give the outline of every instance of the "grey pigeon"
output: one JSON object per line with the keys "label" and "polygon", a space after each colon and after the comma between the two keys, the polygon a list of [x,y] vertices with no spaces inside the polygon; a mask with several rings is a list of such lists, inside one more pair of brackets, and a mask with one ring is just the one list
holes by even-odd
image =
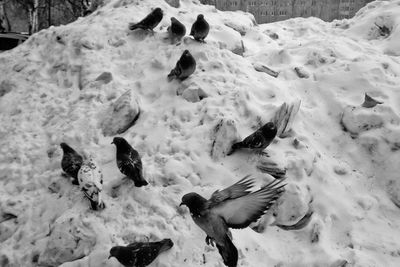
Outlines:
{"label": "grey pigeon", "polygon": [[142,162],[138,152],[122,137],[114,137],[112,144],[115,144],[117,149],[116,156],[117,165],[120,171],[129,178],[134,181],[135,187],[139,187],[148,185],[148,182],[143,178]]}
{"label": "grey pigeon", "polygon": [[202,14],[199,14],[196,21],[193,24],[191,30],[190,35],[194,37],[195,40],[200,42],[204,42],[204,40],[207,36],[209,32],[210,27],[209,25]]}
{"label": "grey pigeon", "polygon": [[139,28],[145,30],[153,31],[153,30],[161,21],[163,17],[163,11],[160,9],[162,8],[156,8],[142,20],[139,22],[135,24],[130,24],[129,27],[130,30],[134,30]]}
{"label": "grey pigeon", "polygon": [[157,242],[137,242],[130,244],[126,246],[115,246],[111,248],[109,258],[114,257],[125,267],[143,267],[147,266],[156,259],[159,254],[172,248],[174,244],[171,239],[164,239]]}
{"label": "grey pigeon", "polygon": [[196,69],[196,62],[195,60],[188,50],[185,50],[182,55],[180,59],[178,60],[174,69],[172,69],[168,76],[168,80],[170,81],[176,78],[176,79],[183,80],[189,77]]}
{"label": "grey pigeon", "polygon": [[251,223],[257,221],[271,206],[281,195],[284,191],[283,187],[286,186],[279,181],[274,181],[254,192],[248,191],[253,185],[253,180],[246,176],[235,184],[221,191],[214,192],[209,200],[204,198],[198,194],[193,192],[183,196],[181,205],[187,206],[195,223],[207,234],[206,243],[214,246],[214,241],[223,259],[225,265],[229,267],[236,267],[238,259],[238,252],[231,239],[229,228],[239,229],[248,227]]}
{"label": "grey pigeon", "polygon": [[62,170],[73,179],[72,182],[73,184],[77,185],[79,184],[77,178],[78,172],[82,165],[83,161],[83,157],[80,155],[72,148],[67,144],[63,142],[60,145],[63,151],[63,157],[61,163]]}
{"label": "grey pigeon", "polygon": [[238,149],[245,148],[260,151],[264,150],[265,148],[269,146],[275,137],[277,133],[277,129],[276,125],[272,122],[269,122],[263,126],[255,132],[244,139],[243,141],[233,144],[231,149],[227,154],[227,155],[231,155],[232,154]]}
{"label": "grey pigeon", "polygon": [[169,26],[167,30],[169,35],[170,41],[171,39],[171,44],[181,41],[181,39],[185,36],[186,32],[186,27],[174,17],[172,17],[171,20],[171,26]]}

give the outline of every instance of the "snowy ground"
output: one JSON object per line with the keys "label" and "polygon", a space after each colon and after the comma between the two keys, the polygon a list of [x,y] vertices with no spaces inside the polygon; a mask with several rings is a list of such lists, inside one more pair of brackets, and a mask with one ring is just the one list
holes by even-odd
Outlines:
{"label": "snowy ground", "polygon": [[[273,178],[255,168],[266,156],[238,152],[227,158],[223,151],[237,136],[245,137],[263,123],[270,121],[283,103],[302,103],[289,132],[268,147],[269,160],[286,169],[287,189],[279,204],[260,221],[255,229],[233,230],[233,241],[239,250],[239,266],[400,266],[400,184],[398,168],[400,162],[400,1],[376,1],[363,8],[354,19],[326,23],[316,18],[298,19],[256,26],[251,15],[240,12],[221,12],[210,6],[202,6],[196,1],[183,0],[177,9],[160,0],[147,1],[112,0],[100,10],[69,25],[42,30],[16,49],[0,55],[0,266],[120,266],[116,259],[107,259],[110,247],[136,241],[171,238],[176,245],[156,260],[151,266],[224,266],[217,250],[204,244],[205,234],[194,224],[186,208],[178,208],[182,195],[194,191],[208,197],[217,189],[231,184],[247,174],[252,174],[261,186]],[[108,124],[117,116],[113,104],[125,92],[140,106],[141,114],[135,125],[122,134],[141,154],[148,186],[136,189],[132,182],[116,188],[123,176],[116,167],[114,145],[110,144],[114,135]],[[105,211],[92,211],[80,190],[61,175],[61,142],[65,142],[84,155],[93,155],[103,170]],[[212,26],[206,45],[187,38],[177,47],[165,39],[171,16],[175,16],[189,28],[200,12]],[[164,17],[153,36],[128,32],[128,23],[138,21],[157,5],[164,10]],[[185,81],[168,83],[166,77],[186,48],[197,60],[197,71]],[[312,210],[311,220],[303,229],[287,231],[274,225],[293,225]],[[365,93],[383,103],[371,108],[362,107]],[[277,79],[254,68],[263,65],[280,73]],[[390,36],[381,36],[374,23],[391,29]],[[110,72],[113,80],[95,79],[104,72]],[[6,220],[8,213],[18,217]]]}

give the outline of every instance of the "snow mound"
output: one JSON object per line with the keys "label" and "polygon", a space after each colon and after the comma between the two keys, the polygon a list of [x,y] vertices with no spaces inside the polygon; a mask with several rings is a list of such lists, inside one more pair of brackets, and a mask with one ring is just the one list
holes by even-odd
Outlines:
{"label": "snow mound", "polygon": [[[217,249],[205,245],[205,233],[194,224],[187,209],[178,207],[182,196],[192,190],[207,198],[216,190],[230,185],[250,173],[259,187],[276,177],[285,178],[287,191],[275,206],[251,228],[231,231],[239,253],[239,266],[400,266],[400,230],[400,181],[398,175],[400,160],[400,93],[399,29],[400,0],[371,2],[354,19],[327,23],[315,18],[300,18],[256,26],[252,15],[242,12],[221,12],[196,0],[164,1],[146,1],[110,0],[97,11],[68,25],[50,28],[35,34],[17,48],[0,54],[0,266],[120,266],[116,259],[108,259],[110,247],[140,241],[171,238],[176,246],[160,256],[151,266],[223,266]],[[79,189],[61,176],[61,141],[70,144],[83,155],[94,155],[103,174],[102,199],[107,206],[104,210],[93,211]],[[125,138],[142,156],[144,175],[149,182],[149,186],[137,188],[118,171],[115,159],[115,148],[110,143],[116,134]],[[261,154],[241,151],[226,157],[230,145],[240,137],[246,137],[268,121],[281,121],[281,135]],[[189,29],[199,13],[203,15],[212,27],[205,43],[197,43],[188,36],[178,45],[171,45],[165,32],[173,15]],[[167,75],[186,48],[197,61],[196,71],[187,80],[167,82]],[[165,16],[152,35],[142,31],[129,32],[128,23],[140,20],[155,7],[162,7]],[[361,106],[366,93],[383,103],[370,108]],[[391,30],[388,35],[374,23]]]}
{"label": "snow mound", "polygon": [[386,54],[396,56],[400,56],[400,19],[399,14],[400,10],[400,6],[397,1],[376,1],[369,4],[358,12],[354,19],[350,20],[349,28],[346,32],[346,34],[363,38],[369,40],[375,40],[373,44],[381,47],[382,51]]}

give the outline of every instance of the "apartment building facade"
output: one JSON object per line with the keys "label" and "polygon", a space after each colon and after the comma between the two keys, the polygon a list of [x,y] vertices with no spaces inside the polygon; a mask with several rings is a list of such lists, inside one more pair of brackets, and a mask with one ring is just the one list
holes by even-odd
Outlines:
{"label": "apartment building facade", "polygon": [[355,15],[358,10],[373,0],[202,0],[201,2],[208,4],[215,5],[218,10],[231,11],[240,10],[252,13],[258,23],[265,23],[278,21],[296,17],[310,17],[312,16],[320,18],[325,21],[331,21],[335,19],[339,19],[350,18]]}

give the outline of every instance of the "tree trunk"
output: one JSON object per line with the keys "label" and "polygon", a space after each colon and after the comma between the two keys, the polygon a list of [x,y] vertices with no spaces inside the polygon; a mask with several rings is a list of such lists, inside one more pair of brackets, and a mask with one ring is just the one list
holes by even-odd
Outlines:
{"label": "tree trunk", "polygon": [[11,30],[11,25],[7,15],[6,9],[5,2],[4,0],[0,0],[0,32],[3,31],[10,32]]}
{"label": "tree trunk", "polygon": [[51,16],[52,1],[51,0],[47,0],[47,23],[49,28],[52,25]]}
{"label": "tree trunk", "polygon": [[28,30],[29,34],[31,34],[35,31],[33,31],[34,19],[34,13],[33,6],[29,6],[28,9],[29,23]]}
{"label": "tree trunk", "polygon": [[30,7],[29,12],[30,16],[31,28],[32,33],[38,32],[40,30],[48,27],[49,26],[47,22],[47,1],[45,0],[34,0],[33,3],[33,7]]}

